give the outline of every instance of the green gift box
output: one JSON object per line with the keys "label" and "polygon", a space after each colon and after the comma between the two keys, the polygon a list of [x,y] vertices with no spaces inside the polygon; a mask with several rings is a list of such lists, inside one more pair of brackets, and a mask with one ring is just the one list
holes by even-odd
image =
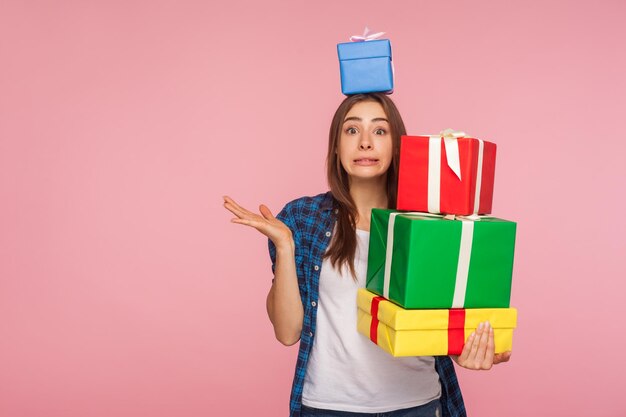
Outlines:
{"label": "green gift box", "polygon": [[480,216],[450,218],[426,213],[414,213],[383,209],[372,209],[366,288],[406,308],[509,308],[510,299],[516,228],[517,223],[492,217]]}

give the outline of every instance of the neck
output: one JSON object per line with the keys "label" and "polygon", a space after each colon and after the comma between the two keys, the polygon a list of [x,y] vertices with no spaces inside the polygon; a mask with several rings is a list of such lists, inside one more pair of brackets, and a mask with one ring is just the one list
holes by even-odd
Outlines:
{"label": "neck", "polygon": [[388,208],[387,185],[386,175],[374,180],[364,181],[351,181],[350,188],[350,194],[356,206],[358,212],[357,223],[357,228],[369,231],[371,212],[373,208]]}

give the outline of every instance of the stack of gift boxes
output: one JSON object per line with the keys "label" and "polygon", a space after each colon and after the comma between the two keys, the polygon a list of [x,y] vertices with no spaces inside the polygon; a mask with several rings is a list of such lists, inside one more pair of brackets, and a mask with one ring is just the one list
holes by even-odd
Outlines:
{"label": "stack of gift boxes", "polygon": [[482,322],[488,321],[494,329],[496,353],[512,350],[512,331],[516,325],[516,309],[509,308],[516,228],[516,223],[485,215],[491,212],[495,166],[496,144],[468,137],[462,133],[448,130],[432,136],[403,136],[401,140],[397,210],[374,209],[371,217],[368,267],[366,289],[360,289],[358,296],[358,330],[394,356],[460,354],[469,335]]}
{"label": "stack of gift boxes", "polygon": [[[488,321],[494,330],[495,353],[512,350],[512,330],[516,327],[517,311],[509,306],[516,230],[516,223],[488,216],[491,212],[495,168],[496,144],[469,137],[463,133],[447,130],[437,135],[423,136],[403,136],[401,140],[397,210],[377,209],[372,210],[366,287],[358,291],[358,331],[394,356],[426,356],[460,354],[469,335],[482,322]],[[338,44],[343,94],[383,91],[390,94],[393,89],[393,68],[391,64],[391,47],[388,40],[373,40],[381,34],[368,35],[367,29],[360,42]]]}

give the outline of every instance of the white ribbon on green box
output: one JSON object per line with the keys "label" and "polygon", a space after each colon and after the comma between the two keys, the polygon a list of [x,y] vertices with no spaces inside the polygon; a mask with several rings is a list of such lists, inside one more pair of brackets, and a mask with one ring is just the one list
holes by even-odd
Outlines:
{"label": "white ribbon on green box", "polygon": [[[458,139],[467,136],[464,132],[445,129],[437,135],[429,135],[428,184],[427,192],[428,196],[428,211],[431,213],[440,213],[441,165],[441,142],[443,139],[446,152],[446,156],[447,164],[461,181],[461,173],[459,152]],[[482,174],[484,143],[482,139],[477,139],[479,142],[478,162],[473,214],[477,214],[479,209]]]}
{"label": "white ribbon on green box", "polygon": [[389,300],[389,293],[394,240],[394,233],[395,219],[398,215],[416,218],[423,217],[434,217],[449,220],[457,220],[462,222],[462,227],[458,260],[453,302],[451,308],[463,308],[465,299],[469,270],[473,239],[474,227],[474,222],[492,216],[479,216],[475,214],[470,216],[466,216],[442,215],[430,213],[416,212],[396,212],[390,213],[387,232],[387,238],[385,266],[383,285],[383,296]]}

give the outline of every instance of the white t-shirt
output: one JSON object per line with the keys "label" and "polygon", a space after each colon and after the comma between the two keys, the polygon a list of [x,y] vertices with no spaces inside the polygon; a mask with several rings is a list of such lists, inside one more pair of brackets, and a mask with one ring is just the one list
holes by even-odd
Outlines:
{"label": "white t-shirt", "polygon": [[339,271],[332,267],[329,259],[324,259],[320,274],[319,296],[315,337],[304,381],[302,403],[310,407],[352,412],[377,413],[413,407],[427,403],[441,396],[441,386],[434,365],[434,357],[394,357],[377,346],[366,337],[357,332],[357,307],[356,298],[357,288],[365,286],[369,237],[369,232],[357,230],[357,245],[355,264],[358,281],[354,281],[346,265]]}

